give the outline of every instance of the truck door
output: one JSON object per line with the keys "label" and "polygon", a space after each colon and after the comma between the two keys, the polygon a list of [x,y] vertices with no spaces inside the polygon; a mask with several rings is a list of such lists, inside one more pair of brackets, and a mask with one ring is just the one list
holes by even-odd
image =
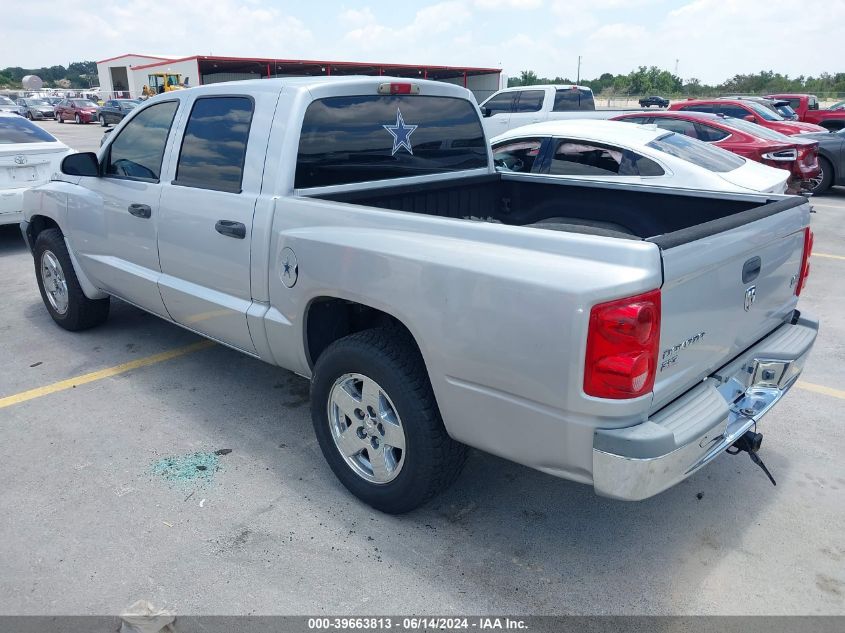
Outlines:
{"label": "truck door", "polygon": [[92,192],[90,204],[69,210],[73,217],[74,246],[80,258],[82,267],[109,292],[162,316],[167,316],[156,282],[160,272],[156,235],[160,220],[159,206],[162,189],[160,176],[167,167],[168,136],[179,105],[178,99],[147,105],[111,140],[101,160],[101,177],[81,177],[81,185]]}
{"label": "truck door", "polygon": [[168,182],[163,185],[158,242],[162,273],[159,282],[159,289],[170,316],[182,325],[249,353],[255,353],[247,322],[246,314],[252,302],[250,275],[253,215],[260,188],[271,116],[265,116],[263,121],[253,117],[256,102],[251,96],[211,95],[185,102],[191,112],[176,134],[179,150]]}
{"label": "truck door", "polygon": [[548,109],[543,109],[544,100],[547,94],[546,90],[540,89],[538,90],[524,90],[516,92],[517,97],[514,104],[514,108],[510,118],[508,129],[512,129],[521,126],[539,122],[546,120]]}
{"label": "truck door", "polygon": [[486,108],[487,114],[483,120],[483,124],[486,136],[490,139],[510,129],[509,123],[516,97],[516,91],[507,91],[494,95],[482,105]]}

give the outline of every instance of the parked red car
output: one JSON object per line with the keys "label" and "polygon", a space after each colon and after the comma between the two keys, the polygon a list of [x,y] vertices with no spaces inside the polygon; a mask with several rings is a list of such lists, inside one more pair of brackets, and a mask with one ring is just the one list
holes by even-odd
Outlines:
{"label": "parked red car", "polygon": [[845,126],[845,110],[820,109],[818,100],[815,95],[786,93],[784,94],[771,95],[766,98],[788,101],[793,110],[797,113],[800,121],[819,125],[831,131],[837,131]]}
{"label": "parked red car", "polygon": [[745,100],[721,99],[700,100],[691,99],[686,101],[672,104],[669,108],[670,111],[692,111],[719,114],[748,121],[790,136],[797,134],[820,132],[827,131],[819,126],[798,121],[788,121],[772,110],[752,101]]}
{"label": "parked red car", "polygon": [[638,112],[617,116],[613,120],[644,124],[651,123],[662,129],[682,134],[710,143],[747,158],[774,167],[789,171],[788,193],[797,193],[810,188],[809,180],[817,177],[820,172],[818,157],[818,141],[788,136],[754,123],[721,115],[696,112],[664,112]]}
{"label": "parked red car", "polygon": [[98,105],[87,99],[75,98],[62,100],[54,107],[57,121],[61,123],[72,120],[78,124],[96,122],[99,109]]}

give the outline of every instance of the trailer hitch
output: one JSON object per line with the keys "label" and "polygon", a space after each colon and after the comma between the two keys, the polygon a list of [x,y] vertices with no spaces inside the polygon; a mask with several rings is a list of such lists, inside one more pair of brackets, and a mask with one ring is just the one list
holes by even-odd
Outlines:
{"label": "trailer hitch", "polygon": [[742,452],[747,452],[753,463],[761,468],[773,485],[777,485],[775,480],[757,453],[761,447],[763,438],[762,434],[750,430],[747,431],[734,442],[732,446],[734,450],[728,449],[725,451],[732,455],[736,455]]}

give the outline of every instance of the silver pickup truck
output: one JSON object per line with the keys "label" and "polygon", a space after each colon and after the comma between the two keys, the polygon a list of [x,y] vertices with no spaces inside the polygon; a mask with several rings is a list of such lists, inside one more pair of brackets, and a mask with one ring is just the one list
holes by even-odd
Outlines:
{"label": "silver pickup truck", "polygon": [[478,109],[467,90],[446,84],[402,79],[349,77],[264,80],[212,85],[156,96],[132,111],[98,151],[65,157],[60,177],[25,194],[22,230],[33,252],[37,282],[47,310],[58,325],[73,332],[104,322],[112,295],[201,335],[311,379],[312,422],[325,458],[341,482],[361,500],[392,514],[416,508],[456,479],[469,445],[566,479],[592,485],[600,495],[636,501],[666,490],[732,447],[755,454],[761,437],[750,430],[794,383],[816,338],[818,323],[795,309],[810,266],[810,209],[804,198],[775,195],[732,195],[577,182],[535,175],[496,173]]}

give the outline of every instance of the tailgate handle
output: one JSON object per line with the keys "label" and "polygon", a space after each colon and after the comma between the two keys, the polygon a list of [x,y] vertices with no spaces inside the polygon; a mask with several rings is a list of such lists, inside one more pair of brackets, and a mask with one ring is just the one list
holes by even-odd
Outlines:
{"label": "tailgate handle", "polygon": [[742,275],[742,279],[743,283],[748,283],[757,278],[761,270],[761,258],[757,256],[746,261],[743,266]]}

